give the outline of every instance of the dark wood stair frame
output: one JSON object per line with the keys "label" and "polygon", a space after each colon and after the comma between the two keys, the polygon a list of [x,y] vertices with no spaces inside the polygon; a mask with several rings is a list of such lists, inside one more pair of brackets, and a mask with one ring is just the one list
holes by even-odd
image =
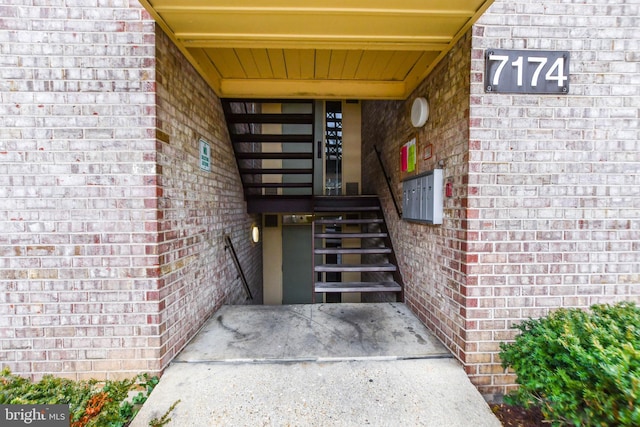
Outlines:
{"label": "dark wood stair frame", "polygon": [[[315,303],[316,293],[375,292],[395,293],[397,301],[404,301],[403,282],[397,266],[397,262],[380,203],[376,196],[314,196],[314,220],[312,224],[313,242],[313,272],[314,276],[313,293]],[[318,276],[322,277],[331,272],[336,273],[351,272],[370,273],[392,277],[385,280],[337,281],[318,280]],[[316,255],[324,256],[329,254],[358,254],[362,256],[361,262],[356,264],[326,263],[315,264]],[[326,247],[326,240],[339,240],[344,238],[360,239],[361,243],[358,248]],[[387,262],[367,262],[370,256],[385,257]],[[361,231],[357,232],[352,230],[344,231],[344,227],[354,227],[359,226]],[[325,229],[332,226],[336,228],[340,227],[340,232],[329,232]],[[316,247],[317,242],[320,246]]]}

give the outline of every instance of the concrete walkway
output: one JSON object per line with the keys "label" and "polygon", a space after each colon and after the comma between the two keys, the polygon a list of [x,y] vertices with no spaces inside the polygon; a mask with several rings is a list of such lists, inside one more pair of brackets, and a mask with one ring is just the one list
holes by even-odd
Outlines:
{"label": "concrete walkway", "polygon": [[198,334],[165,371],[158,385],[130,427],[147,427],[151,419],[161,417],[175,401],[181,400],[170,414],[171,421],[165,426],[195,427],[225,426],[496,426],[501,425],[467,377],[462,367],[404,305],[399,303],[377,304],[328,304],[281,306],[225,306],[213,315]]}

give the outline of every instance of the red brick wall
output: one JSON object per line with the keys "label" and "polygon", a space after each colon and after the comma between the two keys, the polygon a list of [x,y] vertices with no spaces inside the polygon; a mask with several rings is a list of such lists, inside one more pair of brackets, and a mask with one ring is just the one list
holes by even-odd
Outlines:
{"label": "red brick wall", "polygon": [[[465,217],[468,165],[468,120],[469,98],[470,36],[468,34],[406,101],[363,102],[363,180],[365,193],[378,194],[381,198],[404,280],[406,303],[452,351],[459,359],[464,359],[467,305],[465,291],[467,283],[465,246],[467,241]],[[401,206],[402,188],[399,154],[401,146],[416,135],[419,157],[415,174],[442,167],[445,181],[453,184],[454,196],[445,199],[444,221],[442,225],[433,226],[402,221],[397,216],[374,150],[375,145],[382,151],[384,165],[391,176],[395,197]],[[430,108],[430,116],[425,126],[419,129],[413,128],[410,122],[411,103],[418,96],[427,97]],[[427,145],[431,145],[432,157],[424,160],[424,150]]]}
{"label": "red brick wall", "polygon": [[[140,6],[116,1],[107,6],[33,6],[31,1],[15,1],[0,8],[0,209],[0,364],[19,374],[38,377],[47,372],[75,378],[131,376],[143,371],[159,372],[221,303],[245,303],[242,288],[222,238],[228,232],[235,244],[257,302],[261,302],[261,246],[249,244],[249,225],[260,220],[246,215],[239,179],[218,100]],[[211,174],[199,171],[197,159],[197,140],[202,135],[212,146],[214,165]]]}
{"label": "red brick wall", "polygon": [[154,179],[155,77],[154,23],[140,7],[130,7],[126,1],[98,8],[42,4],[36,7],[32,1],[16,1],[0,8],[0,51],[0,227],[0,363],[18,374],[58,373],[73,378],[114,376],[158,368],[157,325],[147,323],[148,314],[157,313],[157,301],[150,300],[143,289],[155,289],[157,278],[145,273],[158,257],[147,249],[156,232],[145,227],[144,221],[154,216],[155,189],[148,184]]}
{"label": "red brick wall", "polygon": [[[242,304],[248,302],[229,250],[225,250],[224,235],[229,235],[239,257],[256,303],[262,302],[262,265],[261,246],[250,243],[250,228],[252,223],[260,224],[259,217],[247,215],[241,184],[220,101],[166,35],[159,30],[157,44],[158,60],[157,73],[158,193],[158,253],[160,258],[158,295],[161,311],[157,319],[160,325],[162,353],[162,366],[166,365],[188,341],[215,309],[224,303]],[[212,172],[201,171],[199,165],[199,138],[204,138],[211,145]]]}
{"label": "red brick wall", "polygon": [[[366,102],[363,106],[363,164],[365,191],[381,194],[405,279],[407,303],[464,364],[473,383],[489,399],[497,398],[514,386],[515,376],[505,373],[498,358],[499,343],[514,338],[513,325],[526,318],[543,316],[556,307],[586,307],[595,303],[628,300],[640,302],[640,162],[638,112],[640,93],[637,26],[634,19],[637,7],[602,0],[587,4],[527,1],[496,1],[478,23],[406,102]],[[444,224],[430,227],[397,220],[373,151],[374,144],[383,150],[385,162],[392,174],[395,196],[400,200],[399,148],[414,134],[409,122],[410,104],[416,96],[428,97],[432,114],[424,128],[417,131],[419,147],[432,143],[433,158],[419,161],[418,173],[434,168],[442,159],[445,179],[453,185],[453,196],[444,198]],[[501,95],[483,92],[484,49],[488,48],[567,50],[571,52],[571,93],[565,96]]]}
{"label": "red brick wall", "polygon": [[[640,95],[637,18],[638,5],[600,0],[580,4],[557,1],[546,2],[526,1],[495,2],[474,28],[471,73],[469,215],[468,229],[478,239],[468,254],[476,261],[468,267],[477,280],[473,293],[480,309],[469,314],[468,353],[475,358],[491,358],[490,363],[468,368],[471,378],[488,395],[500,394],[515,378],[504,374],[497,357],[498,343],[514,336],[511,325],[519,320],[545,315],[555,307],[586,307],[595,303],[611,303],[621,300],[640,301],[640,132],[638,111]],[[488,48],[566,50],[571,54],[570,94],[564,96],[485,94],[483,84],[484,50]]]}

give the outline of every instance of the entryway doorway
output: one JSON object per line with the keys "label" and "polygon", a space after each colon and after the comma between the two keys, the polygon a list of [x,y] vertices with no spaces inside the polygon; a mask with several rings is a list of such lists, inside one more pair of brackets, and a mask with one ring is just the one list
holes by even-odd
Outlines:
{"label": "entryway doorway", "polygon": [[[334,196],[359,195],[361,188],[361,115],[359,102],[342,100],[318,100],[308,103],[283,101],[279,104],[269,104],[269,114],[279,113],[289,117],[313,113],[313,125],[290,122],[278,126],[262,125],[262,130],[271,133],[279,133],[290,137],[313,134],[313,196]],[[359,262],[354,255],[315,255],[315,261],[311,221],[313,212],[308,211],[302,212],[292,211],[265,215],[263,227],[264,302],[269,305],[309,303],[313,301],[313,283],[321,279],[314,278],[313,265],[337,262],[326,258],[343,257],[345,262]],[[280,178],[277,174],[264,178],[273,181],[283,180],[283,187],[278,194],[294,197],[304,197],[300,189],[290,187],[301,179],[300,175],[291,174]],[[269,159],[262,162],[274,168],[280,167],[287,171],[302,170],[308,167],[308,160],[284,158],[277,161]],[[280,145],[270,144],[272,150],[290,154],[307,150],[305,144],[298,144],[292,141]],[[341,298],[327,298],[327,301],[360,302],[360,296],[355,294]],[[339,282],[344,273],[330,273],[326,276],[338,276],[335,281]],[[316,302],[324,301],[324,294],[316,294]],[[337,239],[340,245],[350,242]],[[335,280],[322,276],[322,280]],[[265,221],[268,215],[270,225]],[[262,112],[267,108],[263,104]],[[356,273],[345,273],[352,276]]]}
{"label": "entryway doorway", "polygon": [[312,269],[312,242],[311,225],[306,223],[301,224],[289,223],[284,223],[282,229],[282,251],[283,255],[282,274],[283,279],[282,284],[282,304],[307,304],[312,303],[313,298],[312,293],[313,286],[312,285],[313,278]]}

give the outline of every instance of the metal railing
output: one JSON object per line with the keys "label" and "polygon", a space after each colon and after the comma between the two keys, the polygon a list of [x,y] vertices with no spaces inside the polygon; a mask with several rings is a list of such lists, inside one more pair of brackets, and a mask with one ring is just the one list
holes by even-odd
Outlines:
{"label": "metal railing", "polygon": [[388,175],[382,159],[381,153],[378,148],[374,144],[374,149],[376,153],[378,160],[386,181],[388,189],[396,211],[399,218],[402,218],[402,213],[398,203],[395,197],[391,184],[391,177]]}
{"label": "metal railing", "polygon": [[225,242],[225,250],[228,249],[230,250],[234,263],[236,267],[244,288],[247,295],[247,300],[254,300],[245,275],[239,261],[237,254],[230,238],[227,234],[224,238]]}

